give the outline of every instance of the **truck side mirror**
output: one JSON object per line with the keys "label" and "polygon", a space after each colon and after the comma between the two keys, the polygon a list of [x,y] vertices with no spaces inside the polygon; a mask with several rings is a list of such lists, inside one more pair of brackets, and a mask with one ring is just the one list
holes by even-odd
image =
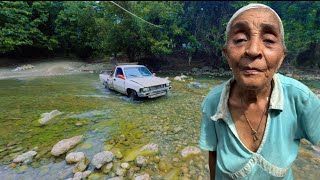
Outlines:
{"label": "truck side mirror", "polygon": [[119,78],[125,80],[125,79],[124,75],[119,74],[119,75],[116,76]]}

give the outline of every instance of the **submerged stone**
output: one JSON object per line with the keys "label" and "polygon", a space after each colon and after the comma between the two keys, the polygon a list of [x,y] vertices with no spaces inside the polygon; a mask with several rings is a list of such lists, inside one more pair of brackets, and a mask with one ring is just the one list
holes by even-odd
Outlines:
{"label": "submerged stone", "polygon": [[102,164],[103,166],[104,164],[112,161],[114,156],[112,152],[108,151],[105,151],[98,153],[96,155],[95,154],[92,160],[92,164],[98,169],[101,168]]}
{"label": "submerged stone", "polygon": [[137,156],[136,161],[135,159],[136,165],[140,167],[145,165],[147,161],[147,158],[143,156]]}
{"label": "submerged stone", "polygon": [[118,148],[114,148],[110,150],[112,151],[111,152],[115,155],[117,159],[121,159],[123,156],[119,149]]}
{"label": "submerged stone", "polygon": [[84,172],[83,171],[82,178],[85,179],[92,173],[92,171],[88,171],[88,170]]}
{"label": "submerged stone", "polygon": [[81,180],[83,177],[83,173],[81,172],[76,172],[74,175],[73,180]]}
{"label": "submerged stone", "polygon": [[143,146],[139,146],[133,149],[126,152],[124,156],[123,160],[127,162],[135,160],[137,156],[141,155],[142,156],[154,155],[158,153],[159,151],[159,147],[158,145],[153,143],[149,143],[149,144]]}
{"label": "submerged stone", "polygon": [[123,180],[123,177],[115,177],[107,179],[108,180]]}
{"label": "submerged stone", "polygon": [[143,174],[138,174],[134,175],[134,178],[132,179],[137,180],[150,180],[151,179],[149,174],[147,173],[141,173]]}
{"label": "submerged stone", "polygon": [[179,174],[180,176],[181,170],[179,169],[174,169],[170,171],[164,178],[164,180],[174,180],[179,179]]}
{"label": "submerged stone", "polygon": [[120,168],[116,168],[116,174],[119,176],[124,176],[126,172],[126,169]]}
{"label": "submerged stone", "polygon": [[201,151],[198,147],[192,146],[187,146],[189,147],[185,147],[181,152],[181,156],[184,158],[186,158],[191,155],[198,155],[202,152]]}
{"label": "submerged stone", "polygon": [[42,124],[44,124],[51,120],[53,118],[59,115],[63,114],[63,113],[57,110],[54,110],[48,113],[44,113],[40,116],[43,118],[39,119],[39,123]]}
{"label": "submerged stone", "polygon": [[107,144],[109,145],[106,145],[102,148],[106,151],[108,151],[112,149],[113,147],[113,145]]}
{"label": "submerged stone", "polygon": [[126,162],[122,163],[121,162],[121,167],[125,169],[129,169],[130,168],[130,164]]}
{"label": "submerged stone", "polygon": [[159,170],[164,172],[168,172],[171,168],[172,170],[172,166],[170,162],[169,161],[165,159],[161,159],[159,163]]}
{"label": "submerged stone", "polygon": [[86,158],[82,159],[76,164],[76,165],[73,170],[73,173],[80,172],[84,172],[82,171],[86,170],[87,166],[90,164],[90,160]]}
{"label": "submerged stone", "polygon": [[28,165],[25,165],[18,167],[16,170],[17,173],[21,173],[26,171],[28,169]]}
{"label": "submerged stone", "polygon": [[83,138],[83,135],[78,135],[80,136],[75,136],[71,138],[65,139],[64,139],[60,141],[52,147],[51,154],[54,156],[60,156],[60,155],[65,153],[72,148],[81,142]]}
{"label": "submerged stone", "polygon": [[111,170],[113,166],[113,163],[111,162],[107,164],[102,166],[101,169],[102,172],[106,174],[108,174]]}
{"label": "submerged stone", "polygon": [[34,151],[30,151],[25,153],[24,153],[20,155],[13,160],[14,163],[20,163],[25,161],[31,158],[31,159],[38,153]]}
{"label": "submerged stone", "polygon": [[66,159],[65,157],[66,162],[70,164],[71,163],[77,163],[83,159],[85,158],[85,154],[82,152],[71,152],[73,153],[69,153],[66,157]]}
{"label": "submerged stone", "polygon": [[202,84],[198,82],[192,82],[188,84],[189,89],[190,88],[199,89],[205,89],[209,87],[207,84]]}

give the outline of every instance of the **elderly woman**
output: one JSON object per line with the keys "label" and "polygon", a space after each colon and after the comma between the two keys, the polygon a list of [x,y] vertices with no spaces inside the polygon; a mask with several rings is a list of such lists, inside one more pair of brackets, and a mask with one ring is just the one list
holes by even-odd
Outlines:
{"label": "elderly woman", "polygon": [[304,138],[316,145],[320,140],[320,99],[308,88],[296,80],[276,73],[286,55],[286,49],[284,41],[284,32],[282,22],[277,13],[269,7],[261,4],[250,4],[238,10],[228,22],[226,30],[226,44],[223,50],[224,54],[233,73],[233,77],[223,84],[213,89],[207,96],[202,104],[202,120],[200,140],[200,148],[209,151],[209,163],[211,179],[293,179],[291,166],[297,155],[300,139]]}

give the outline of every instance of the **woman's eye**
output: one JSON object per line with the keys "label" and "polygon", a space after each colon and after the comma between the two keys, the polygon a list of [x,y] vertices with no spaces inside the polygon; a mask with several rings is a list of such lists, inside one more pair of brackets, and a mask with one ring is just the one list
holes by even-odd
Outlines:
{"label": "woman's eye", "polygon": [[237,43],[241,43],[246,41],[246,39],[242,38],[240,39],[235,39],[234,42]]}
{"label": "woman's eye", "polygon": [[275,43],[275,41],[271,39],[265,39],[264,42],[271,44]]}

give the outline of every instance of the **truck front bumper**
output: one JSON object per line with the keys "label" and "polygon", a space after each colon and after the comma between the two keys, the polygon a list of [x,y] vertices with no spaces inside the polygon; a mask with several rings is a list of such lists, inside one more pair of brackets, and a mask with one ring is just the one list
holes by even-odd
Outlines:
{"label": "truck front bumper", "polygon": [[167,87],[151,91],[144,92],[140,92],[136,94],[140,97],[142,97],[155,98],[161,96],[166,95],[168,90],[170,90],[173,88],[170,86],[168,87]]}

